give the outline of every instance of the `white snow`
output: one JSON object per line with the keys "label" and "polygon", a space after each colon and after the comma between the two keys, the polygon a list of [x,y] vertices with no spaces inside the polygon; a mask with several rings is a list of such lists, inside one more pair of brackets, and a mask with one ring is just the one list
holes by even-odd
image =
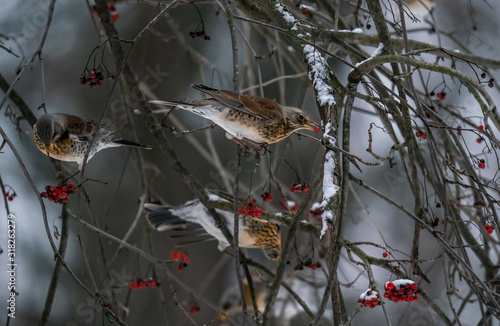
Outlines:
{"label": "white snow", "polygon": [[314,203],[313,203],[310,209],[311,210],[313,211],[317,209],[322,208],[320,203],[316,202]]}
{"label": "white snow", "polygon": [[369,58],[364,60],[360,62],[355,65],[356,68],[363,63],[364,63],[380,55],[381,54],[384,47],[383,43],[379,43],[379,46],[377,48]]}
{"label": "white snow", "polygon": [[292,24],[296,21],[294,17],[285,9],[283,5],[282,5],[278,2],[276,2],[275,8],[281,13],[283,17],[288,23]]}
{"label": "white snow", "polygon": [[363,33],[363,30],[361,28],[357,28],[353,30],[350,32],[357,33]]}
{"label": "white snow", "polygon": [[387,284],[392,283],[393,283],[396,289],[399,289],[401,285],[412,284],[414,283],[414,281],[407,279],[397,279],[399,280],[390,281],[385,283],[384,288],[387,288]]}
{"label": "white snow", "polygon": [[[378,292],[375,291],[370,289],[367,289],[366,291],[361,294],[359,298],[364,300],[371,301],[372,298],[377,298]],[[368,294],[369,293],[371,294]]]}
{"label": "white snow", "polygon": [[326,61],[316,49],[312,46],[308,44],[303,47],[303,50],[306,57],[307,63],[309,64],[310,70],[308,75],[311,81],[313,81],[313,87],[315,88],[318,102],[322,105],[332,106],[335,102],[333,95],[333,90],[331,86],[324,82],[324,79],[327,79],[327,75],[326,70],[329,67]]}
{"label": "white snow", "polygon": [[[332,220],[333,218],[333,211],[324,208],[328,205],[330,199],[334,197],[339,189],[339,187],[334,184],[334,168],[335,170],[334,151],[328,150],[325,155],[324,171],[323,182],[323,199],[320,205],[324,210],[322,217],[322,226],[320,238],[323,236],[327,229],[327,219]],[[325,127],[324,137],[332,138],[329,134],[331,127],[330,121],[328,122]]]}
{"label": "white snow", "polygon": [[220,197],[214,194],[208,194],[208,200],[211,201],[219,201],[220,199]]}

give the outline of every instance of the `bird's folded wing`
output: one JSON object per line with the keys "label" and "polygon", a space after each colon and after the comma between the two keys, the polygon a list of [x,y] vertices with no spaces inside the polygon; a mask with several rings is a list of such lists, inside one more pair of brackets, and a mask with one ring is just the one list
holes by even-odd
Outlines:
{"label": "bird's folded wing", "polygon": [[283,120],[282,107],[278,103],[272,100],[260,97],[236,93],[228,90],[219,90],[198,84],[194,84],[190,86],[202,92],[207,94],[212,97],[217,101],[232,108],[239,110],[243,112],[258,116],[267,120]]}

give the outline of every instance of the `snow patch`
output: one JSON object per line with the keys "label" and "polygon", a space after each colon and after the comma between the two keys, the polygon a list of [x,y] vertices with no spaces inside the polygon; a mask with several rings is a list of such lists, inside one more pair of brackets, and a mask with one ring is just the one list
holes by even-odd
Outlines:
{"label": "snow patch", "polygon": [[285,8],[285,7],[278,2],[276,2],[275,8],[281,13],[283,17],[287,22],[291,24],[295,23],[296,20],[295,19]]}
{"label": "snow patch", "polygon": [[381,54],[384,47],[383,43],[379,43],[379,46],[377,48],[369,58],[364,60],[360,62],[355,65],[356,68],[360,65],[380,55]]}
{"label": "snow patch", "polygon": [[[335,196],[339,189],[339,187],[334,184],[334,168],[335,170],[334,152],[330,150],[325,154],[324,170],[323,183],[323,199],[320,205],[320,207],[324,209],[322,216],[322,226],[320,238],[324,235],[327,229],[327,219],[333,220],[333,211],[325,208],[328,204],[331,199]],[[331,138],[329,134],[331,130],[331,124],[332,123],[328,122],[325,127],[324,137]]]}
{"label": "snow patch", "polygon": [[220,199],[220,197],[214,194],[208,194],[208,200],[211,201],[219,201]]}
{"label": "snow patch", "polygon": [[310,68],[308,76],[313,83],[313,87],[315,88],[317,95],[317,99],[321,106],[326,105],[330,106],[334,104],[335,100],[333,96],[333,90],[331,86],[324,82],[324,79],[327,79],[327,74],[325,70],[328,66],[326,61],[316,49],[312,46],[308,44],[303,47],[303,50],[306,57],[307,62]]}

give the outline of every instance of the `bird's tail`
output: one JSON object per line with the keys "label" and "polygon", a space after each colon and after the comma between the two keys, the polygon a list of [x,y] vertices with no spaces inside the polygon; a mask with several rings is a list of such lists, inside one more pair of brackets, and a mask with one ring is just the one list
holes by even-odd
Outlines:
{"label": "bird's tail", "polygon": [[175,229],[185,229],[188,223],[177,215],[176,216],[175,208],[168,207],[163,205],[159,205],[146,203],[144,207],[147,213],[146,218],[153,228],[159,231],[163,231]]}
{"label": "bird's tail", "polygon": [[152,147],[148,145],[144,145],[133,141],[121,138],[116,138],[118,139],[113,139],[112,142],[117,145],[124,146],[141,148],[146,149],[152,149]]}

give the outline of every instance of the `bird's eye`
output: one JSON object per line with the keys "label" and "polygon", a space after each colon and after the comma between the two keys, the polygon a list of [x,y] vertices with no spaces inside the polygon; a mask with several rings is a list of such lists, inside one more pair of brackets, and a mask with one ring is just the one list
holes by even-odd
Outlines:
{"label": "bird's eye", "polygon": [[301,113],[298,117],[298,120],[299,122],[303,122],[305,118]]}

